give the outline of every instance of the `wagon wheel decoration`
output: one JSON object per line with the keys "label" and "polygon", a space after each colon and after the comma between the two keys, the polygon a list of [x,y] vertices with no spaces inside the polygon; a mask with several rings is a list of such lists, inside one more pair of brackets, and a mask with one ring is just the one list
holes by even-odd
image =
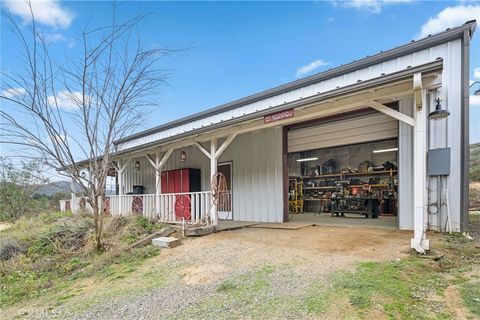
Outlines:
{"label": "wagon wheel decoration", "polygon": [[176,217],[177,219],[181,219],[190,220],[191,218],[191,212],[190,207],[191,209],[191,204],[190,197],[187,195],[180,195],[176,198],[175,205],[175,211]]}
{"label": "wagon wheel decoration", "polygon": [[103,211],[104,209],[104,214],[109,214],[110,210],[110,197],[105,197],[104,200],[104,206]]}
{"label": "wagon wheel decoration", "polygon": [[138,214],[144,213],[143,212],[143,197],[141,196],[135,196],[132,201],[132,212]]}

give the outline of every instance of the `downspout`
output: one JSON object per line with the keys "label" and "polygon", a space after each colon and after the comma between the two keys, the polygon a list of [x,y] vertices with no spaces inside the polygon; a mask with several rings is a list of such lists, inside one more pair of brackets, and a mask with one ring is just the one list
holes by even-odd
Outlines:
{"label": "downspout", "polygon": [[411,247],[420,253],[425,253],[426,250],[429,250],[429,241],[426,237],[426,227],[427,209],[425,201],[427,192],[426,185],[426,129],[427,125],[426,108],[426,94],[422,84],[422,73],[416,73],[413,78],[414,92],[414,117],[415,121],[414,132],[414,193],[414,236],[411,240]]}

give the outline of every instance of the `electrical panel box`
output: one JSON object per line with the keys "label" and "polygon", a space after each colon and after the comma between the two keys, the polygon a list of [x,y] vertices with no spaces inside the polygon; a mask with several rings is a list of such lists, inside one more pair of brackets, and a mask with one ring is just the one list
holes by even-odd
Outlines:
{"label": "electrical panel box", "polygon": [[429,176],[442,176],[450,174],[450,148],[439,148],[437,149],[432,149],[428,151],[427,156],[427,172]]}

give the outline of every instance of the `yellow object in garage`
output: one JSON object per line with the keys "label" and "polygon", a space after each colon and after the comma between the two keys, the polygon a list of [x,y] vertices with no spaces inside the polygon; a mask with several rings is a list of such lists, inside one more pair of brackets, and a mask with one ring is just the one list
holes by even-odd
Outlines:
{"label": "yellow object in garage", "polygon": [[296,214],[303,213],[303,182],[301,178],[297,177],[290,177],[289,180],[289,211]]}

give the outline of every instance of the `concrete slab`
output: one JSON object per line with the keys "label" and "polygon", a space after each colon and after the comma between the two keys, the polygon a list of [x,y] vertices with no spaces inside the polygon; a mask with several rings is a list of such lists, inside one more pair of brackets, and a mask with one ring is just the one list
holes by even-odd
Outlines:
{"label": "concrete slab", "polygon": [[288,222],[284,223],[271,223],[257,224],[249,227],[254,228],[262,228],[275,229],[292,230],[296,230],[315,225],[312,223],[303,223]]}
{"label": "concrete slab", "polygon": [[159,238],[154,238],[152,241],[152,245],[164,248],[172,248],[178,246],[180,243],[180,239],[172,237],[157,237]]}
{"label": "concrete slab", "polygon": [[328,213],[317,214],[311,213],[304,213],[302,214],[294,214],[290,215],[290,220],[288,223],[294,222],[299,223],[312,223],[317,226],[328,226],[351,227],[365,227],[369,228],[392,229],[398,229],[398,221],[397,217],[387,216],[382,216],[377,219],[367,219],[362,216],[354,214],[348,214],[344,217],[333,217]]}
{"label": "concrete slab", "polygon": [[233,221],[221,220],[217,223],[216,230],[217,232],[221,231],[225,231],[239,229],[252,226],[258,224],[257,222],[234,221]]}

